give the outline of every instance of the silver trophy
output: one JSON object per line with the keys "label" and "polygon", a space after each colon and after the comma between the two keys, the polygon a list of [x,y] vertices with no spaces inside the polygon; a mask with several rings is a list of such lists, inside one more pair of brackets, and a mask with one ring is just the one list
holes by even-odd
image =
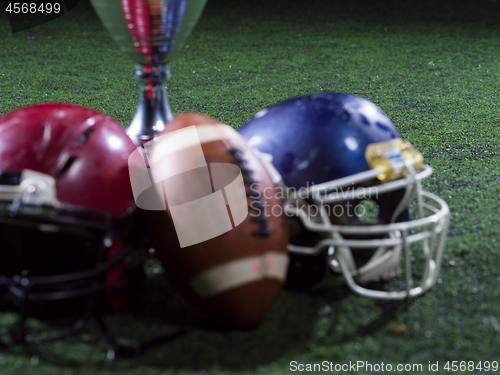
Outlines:
{"label": "silver trophy", "polygon": [[136,67],[136,75],[140,83],[140,93],[138,105],[133,119],[127,130],[127,134],[136,142],[142,144],[152,139],[164,129],[165,123],[173,118],[167,99],[164,81],[168,73],[168,65],[172,60],[176,53],[182,49],[187,38],[196,24],[207,0],[90,0],[93,6],[103,23],[114,39],[120,46],[122,51],[131,57]]}

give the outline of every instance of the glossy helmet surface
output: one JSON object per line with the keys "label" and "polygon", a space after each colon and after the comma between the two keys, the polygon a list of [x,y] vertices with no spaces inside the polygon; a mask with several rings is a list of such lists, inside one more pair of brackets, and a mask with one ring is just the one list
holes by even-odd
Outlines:
{"label": "glossy helmet surface", "polygon": [[[325,269],[329,268],[334,276],[327,283],[334,284],[345,282],[356,293],[374,298],[399,299],[420,295],[434,285],[437,279],[449,221],[449,208],[442,199],[422,189],[421,181],[432,174],[432,169],[423,163],[423,157],[407,142],[403,142],[390,119],[373,103],[357,96],[337,93],[320,93],[295,98],[261,110],[238,130],[250,146],[258,151],[277,181],[281,179],[285,199],[284,212],[290,219],[291,242],[288,247],[292,257],[288,278],[293,287],[303,282],[308,287],[321,285],[324,280]],[[382,279],[387,279],[401,273],[401,286],[395,281],[388,290],[376,290],[366,286]]]}
{"label": "glossy helmet surface", "polygon": [[3,307],[28,313],[42,305],[72,299],[101,296],[110,309],[116,311],[120,308],[122,296],[118,291],[126,282],[130,270],[139,268],[131,222],[135,211],[128,170],[128,157],[136,147],[118,123],[110,117],[88,108],[66,104],[42,104],[17,109],[0,117],[0,301]]}

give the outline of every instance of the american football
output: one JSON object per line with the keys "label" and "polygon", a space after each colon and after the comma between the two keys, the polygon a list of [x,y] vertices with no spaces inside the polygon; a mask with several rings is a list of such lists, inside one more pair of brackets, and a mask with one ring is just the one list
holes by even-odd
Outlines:
{"label": "american football", "polygon": [[[193,298],[199,302],[204,309],[224,326],[236,328],[253,328],[263,320],[277,296],[285,277],[288,260],[286,248],[287,234],[282,218],[265,212],[265,207],[281,207],[282,202],[273,195],[274,184],[261,162],[235,130],[203,115],[186,113],[176,116],[154,142],[149,154],[149,161],[153,175],[168,171],[169,176],[157,190],[162,195],[164,188],[168,207],[168,212],[145,211],[149,233],[167,277]],[[222,188],[225,192],[223,210],[219,212],[212,202],[203,202],[199,199],[219,193],[222,198]],[[189,212],[174,210],[182,206],[188,209],[190,201],[196,203],[193,217]],[[228,228],[215,228],[228,219],[228,210],[232,214]],[[198,166],[198,151],[202,151],[201,159],[207,164],[194,169],[191,164]],[[200,234],[200,242],[192,244],[194,238]],[[225,170],[223,166],[236,167]],[[235,177],[240,177],[240,187]],[[199,142],[192,143],[198,136]]]}

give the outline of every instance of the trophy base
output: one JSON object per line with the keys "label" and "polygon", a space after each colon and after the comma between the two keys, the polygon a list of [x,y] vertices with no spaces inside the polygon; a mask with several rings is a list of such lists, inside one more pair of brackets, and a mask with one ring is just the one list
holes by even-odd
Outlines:
{"label": "trophy base", "polygon": [[142,144],[151,140],[160,134],[164,129],[167,122],[173,119],[172,111],[169,106],[165,88],[162,84],[165,77],[165,75],[162,69],[155,70],[155,73],[150,73],[152,68],[146,67],[144,69],[136,71],[136,76],[140,79],[141,87],[138,103],[135,114],[126,132],[135,143]]}

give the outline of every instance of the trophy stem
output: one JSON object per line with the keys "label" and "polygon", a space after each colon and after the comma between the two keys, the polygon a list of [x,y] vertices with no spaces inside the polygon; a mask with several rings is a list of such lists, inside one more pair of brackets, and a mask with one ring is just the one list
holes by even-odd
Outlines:
{"label": "trophy stem", "polygon": [[132,121],[127,129],[127,133],[132,140],[138,144],[142,144],[151,140],[162,132],[166,123],[172,119],[173,117],[168,101],[164,83],[166,73],[161,65],[155,66],[147,65],[145,66],[138,66],[135,73],[140,83],[140,90],[139,101]]}

